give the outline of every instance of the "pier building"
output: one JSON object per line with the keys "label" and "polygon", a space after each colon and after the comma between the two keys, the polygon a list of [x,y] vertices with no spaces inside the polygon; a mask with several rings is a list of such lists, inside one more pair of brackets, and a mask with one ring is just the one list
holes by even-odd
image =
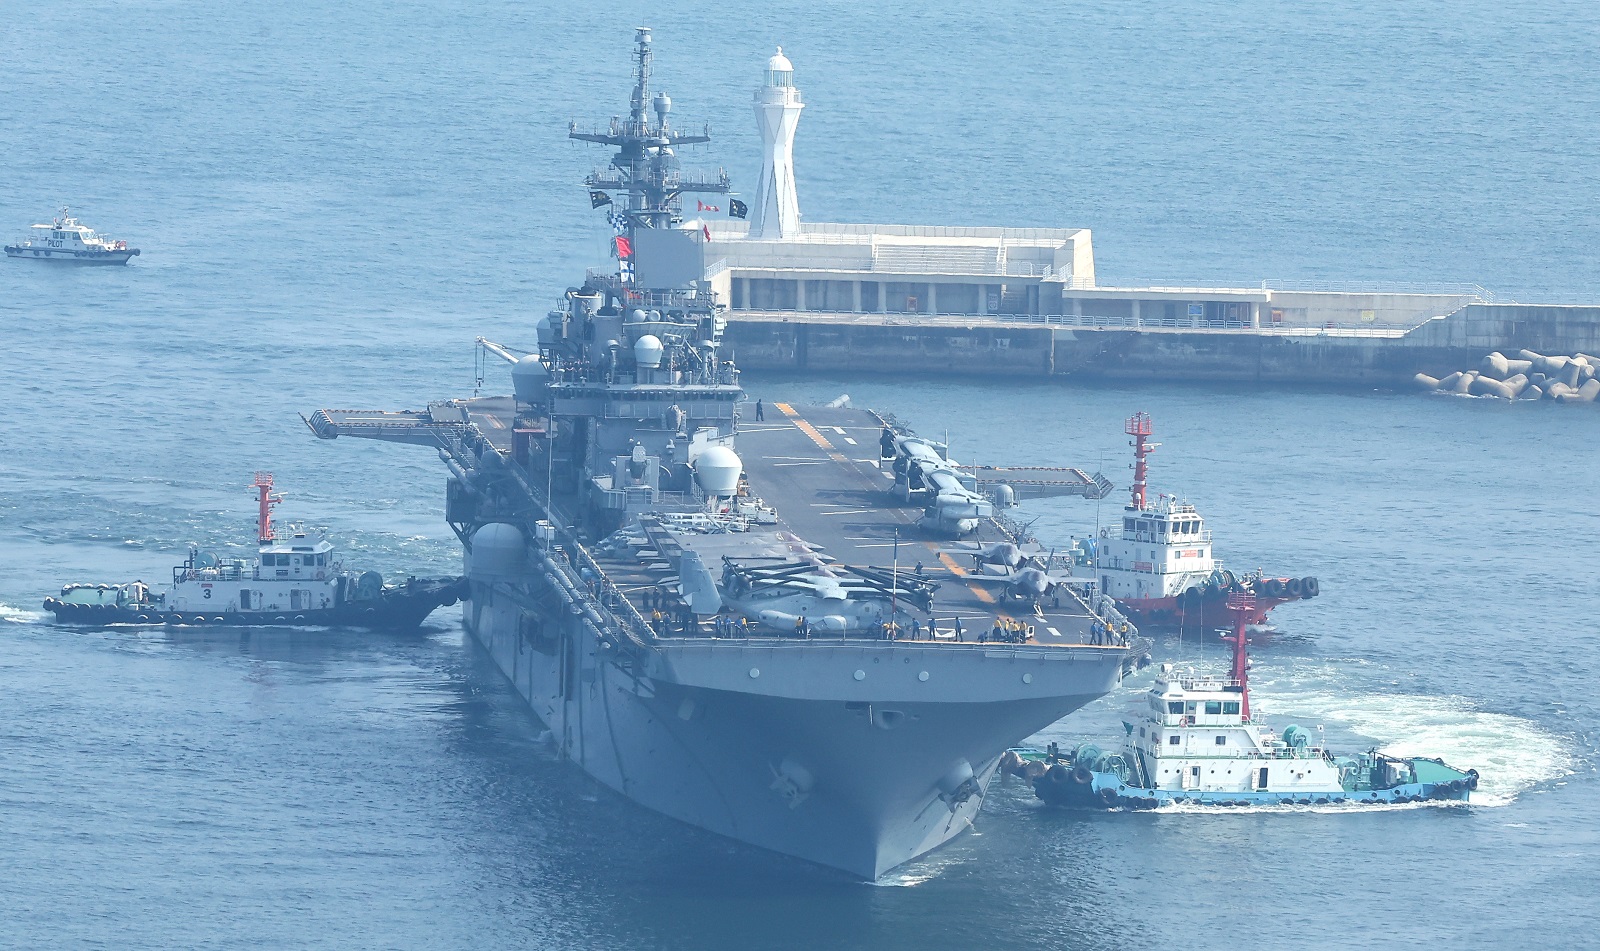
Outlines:
{"label": "pier building", "polygon": [[749,220],[711,215],[695,221],[694,275],[727,306],[728,342],[746,369],[1097,375],[1122,377],[1405,385],[1416,372],[1443,372],[1490,349],[1527,347],[1563,353],[1595,347],[1600,330],[1600,309],[1511,305],[1476,285],[1278,284],[1239,287],[1152,283],[1103,285],[1097,280],[1092,234],[1088,228],[1018,228],[810,222],[800,217],[792,144],[803,104],[792,61],[781,51],[770,59],[754,100],[763,140],[762,171]]}

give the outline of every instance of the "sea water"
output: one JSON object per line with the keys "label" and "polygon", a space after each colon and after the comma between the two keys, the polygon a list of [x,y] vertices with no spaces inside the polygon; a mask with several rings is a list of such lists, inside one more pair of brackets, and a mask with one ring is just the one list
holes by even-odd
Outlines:
{"label": "sea water", "polygon": [[[459,548],[442,519],[444,473],[425,449],[313,438],[298,416],[322,406],[405,408],[475,392],[474,336],[528,346],[543,310],[603,257],[608,229],[578,182],[606,154],[564,142],[568,118],[604,120],[625,110],[633,25],[656,27],[656,77],[686,128],[711,120],[715,144],[684,154],[688,164],[724,165],[748,194],[759,154],[749,96],[773,47],[783,44],[807,103],[795,147],[802,210],[810,220],[1093,228],[1101,280],[1473,282],[1520,301],[1599,301],[1597,14],[1580,3],[1255,4],[672,4],[195,4],[145,0],[0,7],[7,92],[0,100],[0,232],[20,232],[61,206],[144,251],[128,268],[70,269],[0,261],[0,947],[1085,948],[1596,945],[1600,826],[1595,687],[1600,416],[1591,408],[1384,393],[899,377],[873,380],[746,375],[752,396],[806,402],[840,396],[898,415],[978,463],[1073,465],[1128,483],[1124,417],[1143,409],[1156,418],[1152,484],[1199,506],[1229,567],[1321,579],[1321,598],[1280,608],[1255,653],[1256,705],[1277,724],[1320,728],[1331,747],[1437,755],[1485,776],[1472,805],[1090,814],[1045,809],[1016,780],[997,781],[974,832],[871,887],[645,813],[557,759],[538,722],[463,634],[458,610],[439,611],[415,636],[336,630],[228,631],[80,630],[55,624],[38,603],[68,581],[163,579],[189,548],[249,547],[254,470],[271,469],[287,497],[279,516],[328,528],[350,562],[395,574],[457,571]],[[1027,503],[1018,514],[1047,543],[1086,536],[1119,518],[1121,495]],[[1149,674],[1035,736],[1033,743],[1115,742]],[[1158,660],[1217,667],[1223,651],[1191,635],[1157,639]],[[506,390],[506,374],[491,364],[484,391]]]}

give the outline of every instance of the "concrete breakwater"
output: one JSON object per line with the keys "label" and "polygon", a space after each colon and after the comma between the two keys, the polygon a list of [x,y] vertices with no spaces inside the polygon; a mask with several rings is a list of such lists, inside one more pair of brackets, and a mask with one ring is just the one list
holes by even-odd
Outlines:
{"label": "concrete breakwater", "polygon": [[1474,304],[1408,328],[1327,327],[1241,328],[1091,326],[1075,317],[894,315],[850,313],[733,311],[725,342],[743,369],[898,375],[954,374],[971,376],[1042,377],[1408,387],[1419,373],[1438,378],[1479,364],[1486,352],[1600,353],[1600,306],[1500,304]]}
{"label": "concrete breakwater", "polygon": [[1520,399],[1534,400],[1547,398],[1562,402],[1594,403],[1600,395],[1600,379],[1596,375],[1600,359],[1582,353],[1548,356],[1524,348],[1511,357],[1496,351],[1485,356],[1477,369],[1454,372],[1441,379],[1422,373],[1415,374],[1414,383],[1423,390],[1460,395],[1491,396],[1509,400]]}

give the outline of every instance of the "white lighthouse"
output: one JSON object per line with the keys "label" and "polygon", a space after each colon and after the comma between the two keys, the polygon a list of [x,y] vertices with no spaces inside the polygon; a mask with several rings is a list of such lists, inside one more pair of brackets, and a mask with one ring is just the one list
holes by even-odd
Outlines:
{"label": "white lighthouse", "polygon": [[763,164],[755,195],[753,220],[749,230],[749,237],[760,239],[783,239],[799,235],[800,225],[797,194],[793,168],[793,141],[803,103],[799,92],[793,85],[793,67],[780,48],[767,64],[764,83],[755,93],[755,108],[763,141]]}

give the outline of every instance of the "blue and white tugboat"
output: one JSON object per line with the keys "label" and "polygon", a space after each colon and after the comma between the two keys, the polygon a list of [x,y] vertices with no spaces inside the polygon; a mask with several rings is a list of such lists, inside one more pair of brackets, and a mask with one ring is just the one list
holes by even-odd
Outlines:
{"label": "blue and white tugboat", "polygon": [[1247,622],[1254,609],[1248,593],[1234,596],[1235,629],[1223,637],[1233,645],[1232,671],[1226,676],[1200,675],[1163,663],[1138,722],[1123,722],[1127,736],[1123,750],[1107,752],[1088,742],[1071,751],[1019,751],[1004,764],[1012,772],[1031,778],[1037,796],[1052,805],[1142,809],[1180,803],[1221,806],[1351,803],[1390,804],[1431,800],[1467,800],[1478,784],[1478,771],[1456,769],[1435,758],[1390,756],[1373,750],[1353,756],[1335,756],[1314,743],[1308,730],[1291,724],[1279,735],[1251,713],[1248,683]]}
{"label": "blue and white tugboat", "polygon": [[259,550],[255,560],[225,560],[192,549],[186,562],[174,568],[172,582],[163,592],[141,581],[116,584],[71,584],[63,587],[60,598],[47,598],[42,605],[60,621],[85,624],[254,625],[331,625],[394,629],[415,629],[437,607],[455,605],[463,593],[462,578],[411,578],[396,584],[385,584],[379,572],[347,570],[335,556],[332,544],[322,537],[312,538],[295,526],[281,535],[271,524],[271,510],[283,497],[272,493],[272,474],[258,471],[252,487],[259,492]]}
{"label": "blue and white tugboat", "polygon": [[94,265],[126,265],[131,258],[140,254],[140,249],[128,247],[126,241],[109,238],[82,224],[77,218],[71,217],[67,208],[63,208],[58,216],[50,223],[33,224],[29,235],[3,248],[8,257]]}

